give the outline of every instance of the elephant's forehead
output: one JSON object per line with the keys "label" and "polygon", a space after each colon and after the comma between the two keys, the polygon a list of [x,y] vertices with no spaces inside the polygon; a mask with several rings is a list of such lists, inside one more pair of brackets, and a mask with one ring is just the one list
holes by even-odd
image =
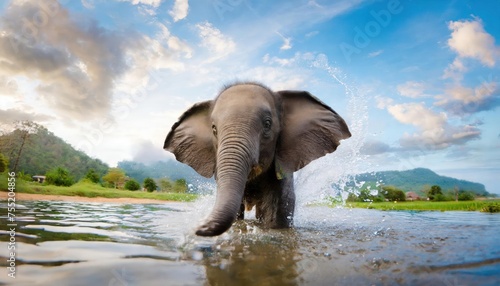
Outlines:
{"label": "elephant's forehead", "polygon": [[272,100],[272,95],[266,90],[257,86],[243,85],[241,86],[235,86],[230,88],[219,95],[215,103],[214,112],[220,112],[221,110],[234,109],[243,109],[249,111],[255,110],[259,110],[263,108],[270,107]]}

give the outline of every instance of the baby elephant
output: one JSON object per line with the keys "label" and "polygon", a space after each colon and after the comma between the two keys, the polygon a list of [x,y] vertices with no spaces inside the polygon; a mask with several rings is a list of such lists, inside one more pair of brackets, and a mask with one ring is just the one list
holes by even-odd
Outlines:
{"label": "baby elephant", "polygon": [[188,164],[204,177],[216,176],[217,190],[215,206],[205,223],[198,227],[196,234],[202,236],[217,236],[229,229],[236,218],[243,219],[245,209],[256,207],[256,216],[267,228],[284,228],[292,226],[295,203],[295,196],[293,186],[293,172],[302,168],[313,160],[335,151],[340,141],[352,136],[344,120],[336,112],[306,91],[282,91],[274,92],[261,84],[249,82],[235,84],[227,87],[213,100],[197,103],[185,112],[173,126],[164,143],[164,149],[173,153],[178,161]]}

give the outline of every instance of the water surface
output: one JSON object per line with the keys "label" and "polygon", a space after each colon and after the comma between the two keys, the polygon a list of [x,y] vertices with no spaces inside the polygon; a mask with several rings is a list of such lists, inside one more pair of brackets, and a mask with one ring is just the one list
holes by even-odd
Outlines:
{"label": "water surface", "polygon": [[[324,207],[302,207],[294,229],[285,230],[264,230],[252,219],[236,223],[228,233],[216,238],[201,238],[193,235],[193,228],[198,224],[200,203],[128,204],[78,203],[50,201],[26,201],[18,203],[16,245],[16,279],[8,278],[5,266],[0,273],[0,284],[19,285],[348,285],[498,285],[500,281],[500,215],[475,212],[390,212],[356,209],[335,209]],[[0,247],[1,265],[6,266],[8,239],[7,227],[2,223]],[[6,205],[2,204],[0,210],[5,222]]]}

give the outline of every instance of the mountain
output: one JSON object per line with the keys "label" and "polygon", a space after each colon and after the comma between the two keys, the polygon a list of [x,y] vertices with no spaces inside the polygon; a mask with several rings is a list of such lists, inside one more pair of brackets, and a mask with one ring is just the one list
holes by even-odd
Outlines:
{"label": "mountain", "polygon": [[364,184],[374,185],[378,182],[383,185],[392,185],[406,192],[411,191],[419,193],[433,185],[438,185],[444,190],[453,190],[457,188],[460,190],[470,191],[483,196],[491,195],[486,190],[483,184],[453,178],[439,175],[431,170],[423,168],[417,168],[412,170],[400,171],[385,171],[370,173],[365,173],[354,176],[357,182],[367,182]]}
{"label": "mountain", "polygon": [[77,180],[85,176],[90,169],[94,169],[100,176],[104,175],[108,170],[109,166],[101,161],[90,157],[83,152],[75,149],[69,144],[49,131],[44,127],[32,122],[28,122],[23,126],[13,131],[0,136],[0,153],[4,154],[9,160],[9,169],[13,170],[17,160],[17,171],[22,171],[27,174],[34,175],[43,175],[53,168],[62,167],[68,170],[71,175]]}
{"label": "mountain", "polygon": [[120,161],[118,164],[118,168],[124,170],[127,176],[133,178],[139,182],[143,182],[146,177],[150,177],[156,179],[163,178],[167,178],[171,180],[184,179],[189,183],[196,185],[209,182],[213,182],[213,179],[204,178],[191,168],[184,164],[174,160],[167,160],[165,161],[158,161],[154,163],[148,164],[132,161]]}

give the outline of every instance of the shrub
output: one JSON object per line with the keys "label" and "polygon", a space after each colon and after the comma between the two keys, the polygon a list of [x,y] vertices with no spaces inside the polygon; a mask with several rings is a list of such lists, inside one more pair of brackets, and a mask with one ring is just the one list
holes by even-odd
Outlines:
{"label": "shrub", "polygon": [[387,186],[383,187],[383,194],[386,199],[390,201],[405,201],[406,199],[406,195],[403,191],[392,186]]}
{"label": "shrub", "polygon": [[85,178],[90,180],[90,181],[94,183],[98,183],[100,182],[100,178],[99,176],[94,169],[90,169],[87,173],[85,177]]}
{"label": "shrub", "polygon": [[497,213],[500,212],[500,204],[496,203],[492,203],[483,207],[481,210],[483,212]]}
{"label": "shrub", "polygon": [[428,192],[428,198],[431,200],[443,201],[447,199],[445,199],[440,186],[434,184]]}
{"label": "shrub", "polygon": [[441,194],[434,195],[432,200],[435,201],[449,201],[450,199],[441,193]]}
{"label": "shrub", "polygon": [[140,185],[136,180],[132,179],[128,181],[127,181],[124,186],[126,190],[135,191],[140,189]]}
{"label": "shrub", "polygon": [[74,182],[72,177],[66,169],[59,167],[58,168],[50,170],[46,175],[46,183],[49,184],[59,186],[69,186],[73,185]]}
{"label": "shrub", "polygon": [[107,174],[103,176],[103,178],[102,179],[114,188],[120,188],[122,187],[126,177],[124,171],[118,168],[110,168]]}
{"label": "shrub", "polygon": [[186,193],[188,188],[187,183],[185,179],[179,179],[177,180],[176,180],[174,185],[173,190],[175,193]]}
{"label": "shrub", "polygon": [[5,172],[8,168],[8,160],[4,155],[0,153],[0,173],[1,173]]}
{"label": "shrub", "polygon": [[475,199],[475,197],[473,193],[469,192],[460,192],[458,195],[458,200],[461,201],[471,201]]}
{"label": "shrub", "polygon": [[148,177],[144,179],[144,184],[143,182],[144,188],[146,188],[148,192],[152,192],[156,190],[157,188],[156,182],[151,178]]}

